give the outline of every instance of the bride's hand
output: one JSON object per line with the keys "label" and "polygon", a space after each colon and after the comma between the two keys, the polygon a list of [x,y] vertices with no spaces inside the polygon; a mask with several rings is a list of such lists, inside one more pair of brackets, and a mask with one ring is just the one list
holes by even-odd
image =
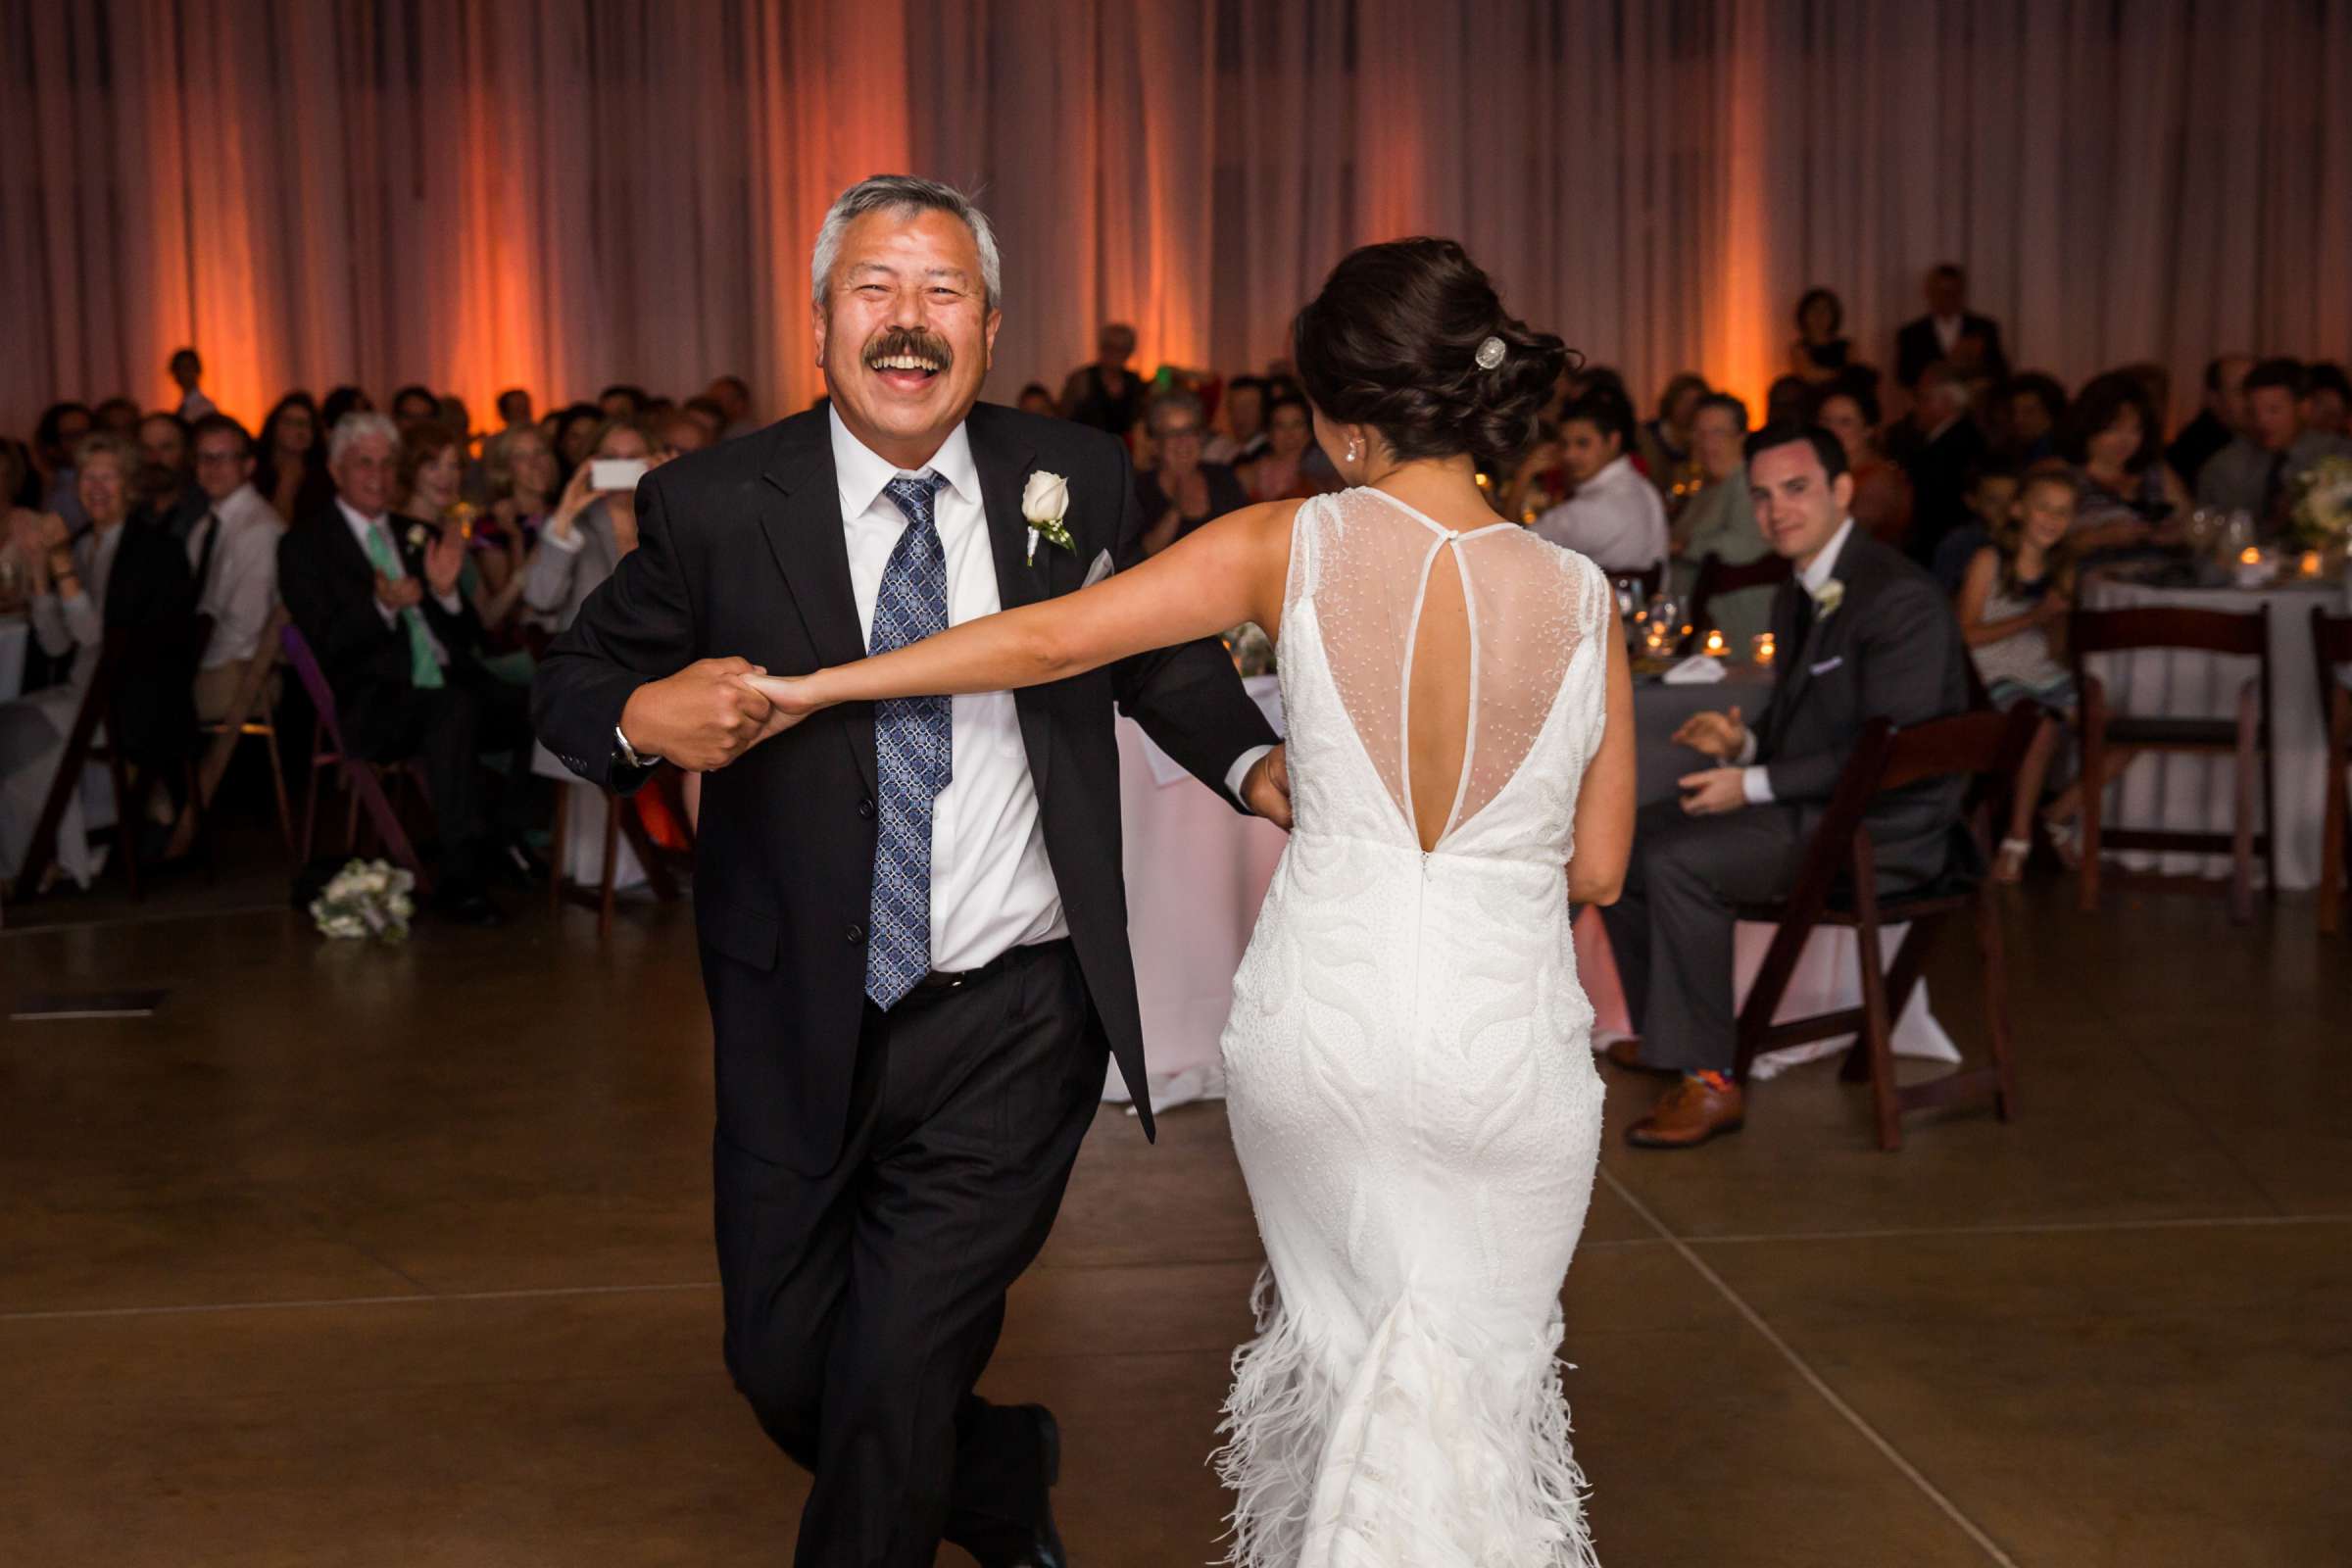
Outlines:
{"label": "bride's hand", "polygon": [[740,683],[767,700],[769,710],[760,738],[764,740],[791,728],[827,705],[815,698],[812,678],[745,674],[737,677]]}

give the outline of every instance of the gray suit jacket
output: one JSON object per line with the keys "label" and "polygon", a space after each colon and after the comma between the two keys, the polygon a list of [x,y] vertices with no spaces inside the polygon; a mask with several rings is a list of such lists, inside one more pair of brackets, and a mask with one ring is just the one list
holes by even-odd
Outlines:
{"label": "gray suit jacket", "polygon": [[[2258,526],[2262,524],[2273,456],[2240,435],[2208,461],[2199,471],[2195,498],[2201,506],[2254,512]],[[2291,499],[2296,476],[2328,456],[2352,456],[2352,441],[2306,428],[2286,452],[2285,481]]]}

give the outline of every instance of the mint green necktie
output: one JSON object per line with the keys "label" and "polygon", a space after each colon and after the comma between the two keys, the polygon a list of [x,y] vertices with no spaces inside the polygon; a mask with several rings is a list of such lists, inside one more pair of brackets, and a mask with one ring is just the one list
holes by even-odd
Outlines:
{"label": "mint green necktie", "polygon": [[[412,607],[399,612],[409,636],[413,685],[419,690],[441,689],[444,685],[444,673],[435,652],[430,632],[418,609]],[[366,552],[377,571],[390,580],[401,581],[407,574],[380,522],[369,525],[366,535]]]}

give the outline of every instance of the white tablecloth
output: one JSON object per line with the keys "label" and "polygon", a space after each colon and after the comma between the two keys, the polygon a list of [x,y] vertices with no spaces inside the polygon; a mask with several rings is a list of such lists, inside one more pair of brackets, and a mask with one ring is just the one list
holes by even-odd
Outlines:
{"label": "white tablecloth", "polygon": [[28,619],[24,613],[0,614],[0,702],[22,696],[30,636]]}
{"label": "white tablecloth", "polygon": [[[2159,588],[2093,577],[2084,589],[2085,608],[2182,607],[2245,613],[2268,604],[2273,696],[2271,721],[2274,795],[2267,819],[2278,835],[2278,878],[2284,890],[2310,889],[2318,884],[2324,808],[2326,742],[2309,623],[2315,606],[2341,613],[2344,589],[2335,585],[2236,589]],[[2085,662],[2106,686],[2110,711],[2146,717],[2234,717],[2239,688],[2256,673],[2255,661],[2187,651],[2147,651],[2092,658]],[[2233,831],[2234,764],[2229,758],[2150,754],[2133,761],[2112,791],[2104,826],[2228,833]],[[2136,852],[2117,857],[2128,867],[2173,875],[2228,876],[2228,856]]]}

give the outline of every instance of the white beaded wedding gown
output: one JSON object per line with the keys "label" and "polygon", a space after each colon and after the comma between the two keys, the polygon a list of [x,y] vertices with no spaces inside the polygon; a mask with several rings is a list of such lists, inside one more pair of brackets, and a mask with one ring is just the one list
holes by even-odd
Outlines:
{"label": "white beaded wedding gown", "polygon": [[[1565,873],[1579,784],[1603,731],[1608,583],[1592,564],[1509,523],[1457,534],[1374,489],[1310,499],[1298,511],[1278,654],[1296,824],[1240,970],[1223,1043],[1232,1131],[1270,1263],[1258,1286],[1259,1337],[1238,1352],[1217,1468],[1237,1495],[1229,1561],[1250,1568],[1519,1568],[1593,1564],[1558,1369],[1559,1294],[1594,1183],[1603,1093],[1588,1045],[1592,1014],[1575,972]],[[1449,551],[1469,621],[1467,748],[1443,836],[1422,850],[1407,752],[1415,640],[1426,597]]]}

